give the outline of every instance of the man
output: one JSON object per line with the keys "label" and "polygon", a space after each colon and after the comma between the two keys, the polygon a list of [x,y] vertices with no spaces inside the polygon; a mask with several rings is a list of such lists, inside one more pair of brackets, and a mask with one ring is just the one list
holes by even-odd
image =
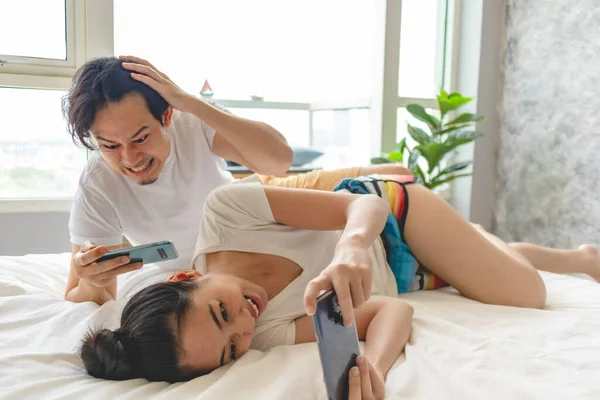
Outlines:
{"label": "man", "polygon": [[[234,116],[183,91],[166,76],[144,59],[128,56],[120,59],[109,57],[88,61],[76,74],[72,88],[63,101],[63,108],[73,140],[93,150],[80,179],[73,203],[69,225],[73,253],[65,298],[73,302],[93,301],[100,305],[117,297],[117,276],[143,267],[140,263],[129,264],[129,259],[124,257],[96,263],[97,259],[110,250],[122,247],[124,236],[134,245],[172,239],[180,255],[177,260],[161,263],[133,282],[136,290],[163,278],[166,270],[190,266],[205,198],[214,188],[233,182],[232,176],[224,170],[224,158],[237,162],[260,174],[264,183],[287,186],[330,189],[344,176],[357,176],[359,168],[334,173],[323,177],[318,173],[286,179],[272,177],[286,172],[291,165],[293,153],[281,133],[264,123]],[[376,169],[359,172],[368,173],[380,172]]]}

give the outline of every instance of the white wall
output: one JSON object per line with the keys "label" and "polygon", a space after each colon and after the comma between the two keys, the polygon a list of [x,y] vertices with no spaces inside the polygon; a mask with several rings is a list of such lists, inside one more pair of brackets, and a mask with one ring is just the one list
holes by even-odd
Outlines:
{"label": "white wall", "polygon": [[70,252],[71,247],[68,229],[69,212],[53,212],[51,213],[0,213],[0,256],[7,255],[23,255],[31,253],[49,253]]}
{"label": "white wall", "polygon": [[466,96],[476,98],[468,105],[469,111],[484,115],[487,119],[477,124],[476,129],[485,135],[481,138],[477,139],[474,144],[462,147],[459,152],[459,160],[473,159],[473,177],[457,179],[453,184],[453,205],[464,217],[483,226],[489,230],[493,230],[493,214],[496,193],[497,153],[500,129],[500,114],[499,107],[502,97],[502,69],[503,39],[505,28],[505,20],[506,0],[457,0],[457,7],[458,20],[460,24],[457,32],[458,58],[452,87]]}

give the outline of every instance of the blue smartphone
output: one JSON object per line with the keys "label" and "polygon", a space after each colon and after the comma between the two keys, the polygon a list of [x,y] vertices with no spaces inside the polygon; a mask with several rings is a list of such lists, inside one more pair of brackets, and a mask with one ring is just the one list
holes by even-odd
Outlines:
{"label": "blue smartphone", "polygon": [[178,255],[173,243],[170,241],[163,241],[137,246],[113,250],[108,252],[104,255],[96,260],[96,263],[123,256],[130,256],[131,263],[140,262],[146,264],[155,263],[168,260],[176,259]]}
{"label": "blue smartphone", "polygon": [[341,309],[335,291],[328,291],[317,298],[317,304],[315,313],[312,318],[328,396],[331,400],[347,399],[349,390],[349,370],[356,365],[356,359],[360,352],[359,344],[355,322],[349,328],[343,325]]}

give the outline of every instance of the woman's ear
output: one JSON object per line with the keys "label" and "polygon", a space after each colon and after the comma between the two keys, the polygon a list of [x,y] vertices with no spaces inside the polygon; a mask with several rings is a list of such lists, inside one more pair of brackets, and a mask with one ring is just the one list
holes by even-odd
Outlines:
{"label": "woman's ear", "polygon": [[168,281],[171,282],[187,281],[200,278],[202,275],[196,270],[184,270],[176,273],[169,278]]}
{"label": "woman's ear", "polygon": [[169,105],[165,111],[164,112],[162,116],[163,121],[163,125],[168,128],[171,125],[173,117],[173,107]]}

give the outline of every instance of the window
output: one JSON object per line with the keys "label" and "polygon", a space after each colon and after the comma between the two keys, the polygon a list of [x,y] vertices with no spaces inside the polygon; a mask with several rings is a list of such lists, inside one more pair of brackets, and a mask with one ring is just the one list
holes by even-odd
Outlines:
{"label": "window", "polygon": [[242,108],[231,108],[230,106],[229,110],[236,115],[242,117],[265,122],[269,124],[281,132],[285,132],[286,138],[288,142],[291,146],[297,146],[304,147],[309,146],[309,112],[305,110],[290,110],[268,109]]}
{"label": "window", "polygon": [[0,41],[0,54],[12,56],[66,60],[67,55],[66,36],[66,9],[64,0],[20,0],[2,2],[2,12],[5,17],[0,25],[0,37],[12,39]]}
{"label": "window", "polygon": [[[0,132],[0,198],[39,198],[70,197],[74,192],[77,181],[86,160],[85,151],[75,146],[66,130],[66,124],[61,113],[61,97],[65,95],[63,91],[44,90],[32,90],[8,88],[0,88],[0,108],[5,116],[11,116],[3,120],[3,126]],[[35,109],[35,118],[31,115]]]}
{"label": "window", "polygon": [[[185,90],[197,96],[207,78],[214,92],[214,99],[238,115],[267,122],[282,132],[292,146],[316,148],[326,153],[319,161],[324,167],[337,167],[367,163],[380,146],[386,148],[404,131],[402,114],[388,111],[403,107],[416,98],[424,99],[426,107],[431,107],[444,70],[446,0],[388,0],[381,2],[362,0],[312,0],[292,1],[270,0],[172,0],[167,3],[161,0],[21,0],[3,3],[2,14],[8,16],[0,26],[0,37],[11,38],[0,42],[0,107],[14,117],[0,131],[0,199],[71,197],[87,153],[70,142],[60,110],[60,98],[69,87],[74,72],[89,58],[110,55],[132,54],[148,59]],[[379,90],[379,61],[393,48],[395,57],[385,58],[386,79],[398,72],[398,98],[384,97],[386,114],[371,108],[374,90]],[[399,52],[397,39],[383,51],[384,36],[397,35],[397,26],[402,35]],[[391,121],[400,117],[396,129],[384,128],[380,121]],[[391,19],[382,14],[382,4]]]}
{"label": "window", "polygon": [[400,60],[399,71],[399,97],[430,98],[434,97],[441,84],[441,76],[437,73],[442,69],[443,47],[444,16],[438,10],[445,10],[445,1],[427,0],[402,0]]}
{"label": "window", "polygon": [[[231,110],[239,115],[268,122],[283,133],[291,145],[311,146],[311,129],[308,111],[277,110],[290,106],[282,103],[304,103],[307,110],[310,103],[320,103],[362,100],[367,104],[371,95],[376,18],[374,3],[369,1],[321,0],[286,1],[274,0],[249,1],[245,0],[173,0],[165,8],[161,0],[115,0],[115,54],[136,54],[149,60],[188,92],[198,94],[207,78],[214,93],[215,100],[238,100],[251,101],[251,96],[258,96],[272,105],[258,110],[254,107]],[[161,29],[149,29],[144,31],[144,40],[140,39],[139,26],[130,23],[142,7],[147,26],[161,26]],[[341,132],[329,132],[338,138]]]}
{"label": "window", "polygon": [[25,211],[69,211],[69,200],[74,193],[79,175],[86,160],[86,152],[73,144],[61,112],[61,99],[70,86],[72,76],[85,59],[107,54],[105,50],[109,45],[112,50],[112,35],[107,34],[105,27],[112,25],[112,15],[107,24],[106,9],[112,10],[112,2],[82,0],[21,0],[2,2],[1,11],[4,18],[0,26],[0,37],[9,39],[0,41],[0,105],[4,118],[0,138],[0,212]]}
{"label": "window", "polygon": [[[209,81],[217,99],[249,100],[252,95],[262,96],[265,101],[314,102],[369,98],[371,86],[375,16],[374,1],[320,0],[286,1],[276,0],[171,0],[167,6],[163,0],[114,0],[114,28],[115,54],[135,54],[147,59],[172,77],[178,85],[192,93],[199,93],[205,79]],[[138,20],[141,9],[144,14],[143,35],[140,35],[140,24],[130,22]]]}
{"label": "window", "polygon": [[315,111],[313,115],[313,147],[325,153],[320,161],[326,168],[334,168],[344,166],[367,165],[370,154],[370,117],[368,109],[351,109],[347,110],[337,110]]}

